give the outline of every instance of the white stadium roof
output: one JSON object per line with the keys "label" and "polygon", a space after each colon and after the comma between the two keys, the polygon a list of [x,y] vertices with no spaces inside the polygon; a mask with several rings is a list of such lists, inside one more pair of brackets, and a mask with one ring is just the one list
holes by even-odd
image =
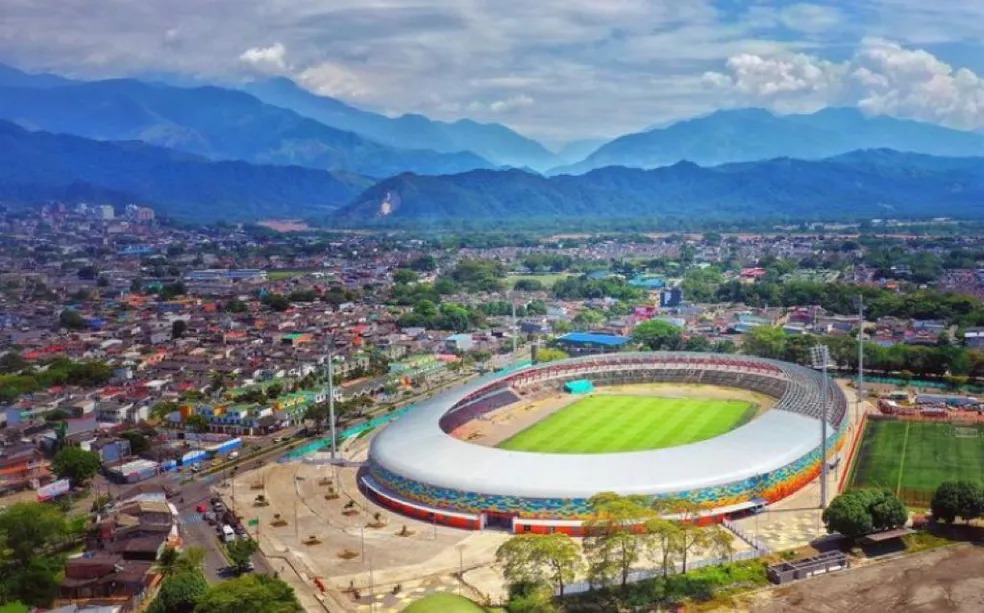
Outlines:
{"label": "white stadium roof", "polygon": [[[622,494],[665,494],[726,484],[775,471],[807,455],[819,445],[821,426],[817,418],[784,410],[769,410],[744,425],[721,436],[688,445],[654,450],[605,454],[556,454],[513,451],[483,446],[460,440],[443,431],[439,424],[441,417],[460,400],[505,375],[475,381],[441,394],[425,402],[387,427],[373,439],[370,450],[371,461],[405,478],[435,486],[473,493],[538,498],[588,498],[602,491],[615,491]],[[829,437],[836,436],[836,427],[828,426]]]}

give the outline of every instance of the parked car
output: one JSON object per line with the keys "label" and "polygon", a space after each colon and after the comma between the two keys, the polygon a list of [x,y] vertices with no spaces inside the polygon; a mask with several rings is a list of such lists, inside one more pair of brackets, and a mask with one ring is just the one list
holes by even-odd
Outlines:
{"label": "parked car", "polygon": [[218,502],[213,504],[213,510],[217,513],[221,513],[225,512],[226,508],[222,502]]}
{"label": "parked car", "polygon": [[215,525],[217,520],[215,513],[211,512],[203,512],[203,517],[206,522],[211,525]]}

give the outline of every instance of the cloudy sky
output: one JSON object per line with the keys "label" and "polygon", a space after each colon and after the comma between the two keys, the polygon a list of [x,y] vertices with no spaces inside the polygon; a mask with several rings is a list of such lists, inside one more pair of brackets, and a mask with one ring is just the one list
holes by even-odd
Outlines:
{"label": "cloudy sky", "polygon": [[3,0],[0,15],[0,60],[27,70],[48,70],[83,78],[153,75],[233,83],[266,75],[288,75],[312,91],[389,114],[416,112],[443,119],[471,118],[501,122],[547,142],[611,136],[722,108],[759,105],[783,112],[811,111],[829,105],[857,105],[871,112],[915,118],[963,129],[984,129],[984,3],[979,0],[841,0],[825,2],[663,0]]}

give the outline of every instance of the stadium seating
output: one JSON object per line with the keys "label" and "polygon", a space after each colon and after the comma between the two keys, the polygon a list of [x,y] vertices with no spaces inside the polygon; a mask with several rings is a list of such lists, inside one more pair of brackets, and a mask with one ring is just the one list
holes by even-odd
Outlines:
{"label": "stadium seating", "polygon": [[[797,365],[754,357],[680,352],[657,353],[625,353],[587,356],[519,371],[503,380],[518,390],[560,390],[564,382],[588,378],[601,385],[641,383],[699,383],[747,389],[779,399],[774,409],[788,411],[817,418],[821,416],[820,390],[824,380],[820,373]],[[847,413],[847,401],[834,382],[827,379],[828,421],[838,427]],[[471,396],[476,397],[489,393],[489,389],[484,388]],[[470,398],[460,405],[471,403]]]}
{"label": "stadium seating", "polygon": [[509,388],[490,393],[463,404],[459,404],[457,408],[445,414],[440,421],[440,426],[443,431],[450,433],[466,423],[496,410],[519,401],[519,396]]}

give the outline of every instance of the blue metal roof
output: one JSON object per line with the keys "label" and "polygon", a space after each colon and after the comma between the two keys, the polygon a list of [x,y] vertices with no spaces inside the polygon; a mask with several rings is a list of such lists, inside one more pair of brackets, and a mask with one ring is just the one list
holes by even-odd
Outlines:
{"label": "blue metal roof", "polygon": [[560,342],[587,344],[593,344],[611,346],[621,346],[631,341],[628,337],[606,334],[575,332],[571,332],[555,339]]}

